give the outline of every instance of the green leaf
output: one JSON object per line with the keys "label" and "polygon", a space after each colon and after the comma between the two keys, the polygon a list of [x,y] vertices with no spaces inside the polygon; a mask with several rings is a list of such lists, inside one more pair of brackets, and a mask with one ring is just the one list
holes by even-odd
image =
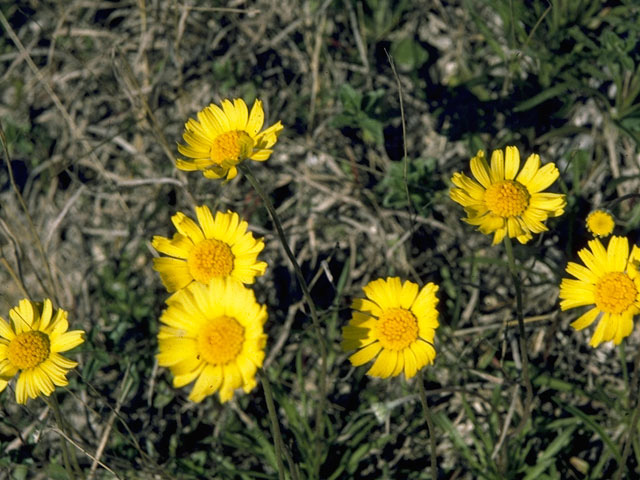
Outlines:
{"label": "green leaf", "polygon": [[347,83],[341,85],[338,94],[340,101],[342,104],[345,112],[353,113],[357,112],[361,110],[362,98],[362,94],[354,89],[352,86]]}
{"label": "green leaf", "polygon": [[559,404],[569,413],[582,420],[583,424],[594,432],[598,434],[600,438],[605,444],[618,463],[618,464],[622,464],[622,457],[620,451],[613,441],[605,431],[599,424],[598,421],[591,416],[583,412],[579,409],[571,405],[564,403],[555,397],[552,398]]}
{"label": "green leaf", "polygon": [[427,61],[429,56],[427,51],[417,42],[410,36],[404,36],[394,41],[391,46],[391,54],[398,68],[402,70],[414,70]]}
{"label": "green leaf", "polygon": [[67,470],[63,466],[56,463],[50,463],[47,468],[48,477],[52,480],[69,480],[69,476]]}
{"label": "green leaf", "polygon": [[537,95],[528,100],[523,102],[512,109],[516,112],[520,112],[532,109],[536,106],[545,101],[558,96],[568,91],[572,88],[572,82],[566,82],[554,86],[550,88],[545,90]]}
{"label": "green leaf", "polygon": [[458,451],[466,460],[471,467],[477,471],[481,469],[481,467],[476,458],[465,442],[460,433],[443,413],[439,412],[434,415],[435,423],[442,429],[446,431],[449,438],[451,440]]}
{"label": "green leaf", "polygon": [[383,126],[381,122],[375,119],[366,117],[362,118],[362,116],[359,120],[360,125],[363,131],[363,137],[364,141],[369,143],[373,143],[377,145],[383,145],[384,143]]}

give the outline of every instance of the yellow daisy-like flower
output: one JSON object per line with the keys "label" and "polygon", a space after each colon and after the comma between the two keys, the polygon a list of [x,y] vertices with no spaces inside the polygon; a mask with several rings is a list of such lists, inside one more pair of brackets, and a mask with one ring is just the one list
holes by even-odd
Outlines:
{"label": "yellow daisy-like flower", "polygon": [[171,256],[154,258],[154,269],[159,272],[162,282],[170,293],[185,287],[194,281],[207,284],[214,278],[230,277],[246,284],[252,284],[256,276],[264,274],[267,264],[262,261],[257,261],[257,257],[264,247],[263,239],[255,239],[251,233],[247,231],[248,223],[240,218],[236,212],[216,212],[215,219],[207,206],[200,206],[195,208],[199,225],[180,211],[171,218],[177,232],[172,239],[155,235],[151,245],[159,252]]}
{"label": "yellow daisy-like flower", "polygon": [[560,306],[563,311],[572,308],[592,305],[593,306],[570,325],[577,330],[581,330],[589,326],[599,317],[599,323],[590,341],[591,346],[596,347],[603,342],[613,340],[616,345],[633,331],[633,317],[640,312],[640,277],[637,264],[640,260],[640,249],[634,245],[630,255],[627,237],[612,236],[606,250],[598,239],[591,240],[588,244],[588,248],[581,249],[578,254],[585,266],[572,262],[568,263],[566,271],[578,279],[563,278],[560,287]]}
{"label": "yellow daisy-like flower", "polygon": [[343,327],[343,336],[342,347],[344,351],[358,350],[348,358],[355,367],[377,358],[366,374],[376,377],[385,378],[398,375],[403,371],[407,379],[412,378],[422,367],[433,363],[436,353],[434,346],[435,329],[439,326],[437,307],[438,300],[435,294],[439,287],[430,282],[420,290],[417,284],[409,281],[402,283],[398,277],[374,280],[364,287],[365,299],[355,299],[352,304],[354,311],[348,326]]}
{"label": "yellow daisy-like flower", "polygon": [[264,122],[264,113],[260,99],[255,101],[250,113],[243,99],[225,100],[221,102],[222,108],[212,104],[197,113],[198,120],[190,119],[186,122],[183,138],[187,145],[178,144],[178,151],[190,159],[176,159],[177,168],[187,171],[201,170],[206,178],[221,178],[226,176],[228,181],[237,175],[236,165],[248,158],[257,161],[266,161],[272,153],[271,147],[276,143],[278,134],[284,128],[280,121],[260,132]]}
{"label": "yellow daisy-like flower", "polygon": [[162,325],[158,333],[159,351],[157,357],[159,365],[169,367],[174,376],[173,387],[180,388],[196,380],[188,398],[196,403],[219,390],[220,401],[225,402],[232,398],[235,389],[242,387],[247,394],[256,386],[255,376],[257,368],[262,366],[267,335],[263,333],[263,325],[267,319],[266,307],[257,303],[253,291],[236,282],[216,278],[207,286],[195,283],[173,295],[167,302],[168,306],[160,318]]}
{"label": "yellow daisy-like flower", "polygon": [[612,234],[615,226],[615,222],[613,217],[609,212],[599,209],[591,212],[586,219],[586,225],[588,230],[596,237],[606,237]]}
{"label": "yellow daisy-like flower", "polygon": [[506,235],[517,238],[519,242],[525,243],[531,239],[533,234],[549,230],[543,222],[549,217],[556,217],[563,214],[566,203],[564,194],[543,193],[559,176],[558,170],[552,162],[540,168],[540,155],[531,154],[526,161],[524,167],[520,171],[520,156],[517,147],[507,146],[504,155],[502,150],[493,150],[490,167],[486,162],[484,152],[480,151],[471,160],[470,165],[472,173],[478,182],[459,172],[453,173],[452,182],[457,188],[450,189],[450,198],[463,206],[467,214],[466,222],[477,227],[483,234],[494,234],[493,245],[499,243]]}
{"label": "yellow daisy-like flower", "polygon": [[53,315],[52,303],[48,298],[42,303],[36,303],[24,298],[17,306],[10,310],[10,323],[0,317],[0,392],[6,388],[9,380],[19,373],[16,385],[16,401],[20,404],[25,404],[28,398],[36,398],[41,395],[49,396],[54,390],[55,386],[68,386],[66,375],[69,370],[77,366],[77,362],[69,360],[60,354],[83,343],[83,330],[68,331],[67,312],[59,308]]}

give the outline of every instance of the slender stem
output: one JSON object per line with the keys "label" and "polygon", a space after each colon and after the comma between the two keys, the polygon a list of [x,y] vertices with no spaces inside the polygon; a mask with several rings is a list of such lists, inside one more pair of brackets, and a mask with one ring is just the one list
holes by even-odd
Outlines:
{"label": "slender stem", "polygon": [[635,355],[633,376],[629,388],[629,401],[631,406],[635,402],[636,404],[630,421],[628,434],[624,446],[622,454],[622,459],[615,477],[616,480],[622,480],[627,459],[630,453],[631,446],[633,441],[633,435],[637,428],[637,424],[640,413],[640,399],[637,394],[638,380],[640,373],[640,351]]}
{"label": "slender stem", "polygon": [[[71,480],[75,480],[77,477],[76,473],[80,474],[80,478],[84,477],[78,463],[74,449],[69,450],[66,437],[62,437],[61,441],[63,461],[67,474]],[[69,434],[66,424],[63,420],[58,401],[55,392],[46,400],[54,414],[55,421],[60,429],[64,434]]]}
{"label": "slender stem", "polygon": [[437,460],[436,447],[435,432],[432,414],[427,401],[426,391],[424,385],[424,380],[423,371],[421,370],[418,378],[419,396],[425,415],[430,441],[430,451],[431,463],[430,467],[432,480],[437,480]]}
{"label": "slender stem", "polygon": [[517,436],[526,424],[530,417],[533,397],[533,391],[529,373],[529,365],[527,347],[527,340],[524,325],[522,287],[516,265],[511,239],[507,234],[504,238],[504,242],[507,255],[509,268],[516,293],[516,303],[519,337],[520,352],[522,364],[522,376],[526,393],[525,402],[521,419],[513,435]]}
{"label": "slender stem", "polygon": [[12,268],[4,256],[3,258],[0,258],[0,262],[5,268],[8,272],[14,281],[16,285],[21,292],[24,298],[31,298],[25,288],[23,283],[21,279]]}
{"label": "slender stem", "polygon": [[309,288],[299,265],[287,242],[286,236],[278,215],[270,199],[257,180],[246,163],[242,163],[238,165],[239,170],[244,174],[263,201],[271,217],[285,252],[291,263],[309,309],[319,348],[321,357],[319,381],[319,396],[316,413],[316,422],[315,426],[316,442],[316,471],[319,469],[321,457],[322,439],[324,433],[324,428],[323,416],[325,407],[326,395],[327,357],[327,350],[316,308],[310,293]]}
{"label": "slender stem", "polygon": [[282,459],[284,450],[284,444],[279,425],[271,388],[266,372],[260,370],[259,373],[260,380],[262,384],[269,416],[271,423],[271,428],[274,441],[279,480],[285,480],[285,467]]}
{"label": "slender stem", "polygon": [[0,139],[7,162],[7,167],[9,179],[15,194],[23,210],[36,247],[42,259],[49,284],[48,290],[43,284],[43,288],[48,291],[49,296],[57,302],[57,285],[53,276],[50,265],[39,235],[35,227],[32,217],[21,193],[15,181],[11,164],[11,160],[7,146],[5,134],[0,123]]}

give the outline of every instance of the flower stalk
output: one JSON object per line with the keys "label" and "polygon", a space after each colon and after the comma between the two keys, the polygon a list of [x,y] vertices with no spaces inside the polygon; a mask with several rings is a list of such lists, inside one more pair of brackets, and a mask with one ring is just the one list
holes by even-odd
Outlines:
{"label": "flower stalk", "polygon": [[243,173],[262,200],[271,217],[286,255],[290,261],[307,304],[317,339],[320,352],[320,370],[318,386],[319,390],[319,396],[316,414],[315,426],[316,442],[316,450],[319,455],[322,445],[321,440],[324,434],[323,414],[325,409],[326,393],[327,359],[327,349],[321,327],[316,308],[307,283],[300,267],[294,255],[289,246],[282,224],[276,211],[270,199],[247,165],[244,163],[240,163],[237,168]]}
{"label": "flower stalk", "polygon": [[435,431],[433,419],[431,411],[428,405],[426,390],[424,386],[424,375],[421,369],[418,379],[419,396],[425,416],[430,443],[430,453],[431,463],[430,467],[432,480],[437,480],[437,457],[436,448]]}
{"label": "flower stalk", "polygon": [[504,238],[504,243],[508,261],[509,269],[516,293],[516,309],[518,325],[520,353],[522,364],[522,377],[526,393],[523,414],[514,434],[517,435],[524,427],[530,416],[533,397],[533,391],[529,373],[529,365],[527,347],[527,339],[524,324],[522,287],[515,260],[512,243],[510,238],[507,234]]}
{"label": "flower stalk", "polygon": [[[68,441],[65,436],[61,436],[61,445],[64,468],[67,474],[71,480],[75,480],[78,478],[84,478],[84,476],[78,462],[77,457],[73,448],[69,449]],[[44,397],[46,402],[54,413],[54,417],[57,424],[60,429],[65,435],[70,435],[66,424],[63,419],[58,401],[54,392],[49,398]]]}
{"label": "flower stalk", "polygon": [[274,443],[279,480],[285,480],[285,469],[283,461],[284,444],[280,429],[271,387],[267,374],[264,370],[259,370],[258,374],[262,385],[268,412],[271,424],[271,427]]}

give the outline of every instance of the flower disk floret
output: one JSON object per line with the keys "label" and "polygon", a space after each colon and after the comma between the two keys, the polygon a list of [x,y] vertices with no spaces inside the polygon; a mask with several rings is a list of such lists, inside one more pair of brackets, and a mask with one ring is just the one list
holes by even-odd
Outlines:
{"label": "flower disk floret", "polygon": [[593,211],[587,216],[585,224],[588,230],[596,237],[604,238],[612,234],[615,227],[615,221],[612,215],[604,210],[598,209]]}

